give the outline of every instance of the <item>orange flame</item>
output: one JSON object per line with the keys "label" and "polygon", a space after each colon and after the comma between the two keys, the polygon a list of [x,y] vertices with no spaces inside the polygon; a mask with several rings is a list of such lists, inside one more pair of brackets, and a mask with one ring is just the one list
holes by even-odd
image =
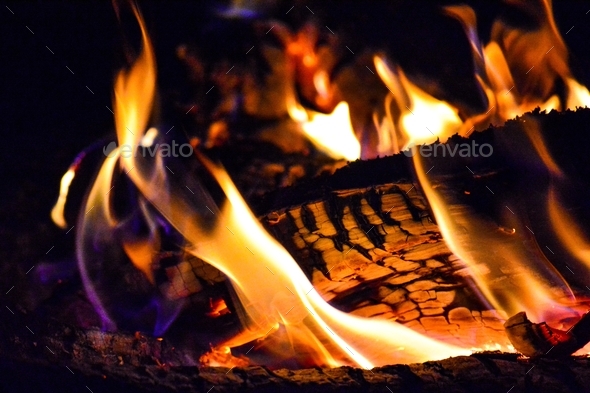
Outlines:
{"label": "orange flame", "polygon": [[[375,365],[396,362],[411,362],[442,358],[468,352],[457,347],[437,342],[394,322],[360,318],[338,311],[326,303],[316,291],[310,290],[313,286],[287,251],[267,233],[251,212],[225,171],[204,159],[200,159],[224,191],[227,201],[215,214],[215,227],[210,231],[201,212],[204,207],[196,204],[207,203],[210,208],[216,206],[204,197],[196,202],[193,194],[189,197],[180,184],[167,176],[161,156],[151,161],[139,156],[124,157],[118,154],[123,169],[142,194],[191,244],[189,251],[225,273],[230,280],[238,296],[244,312],[242,319],[248,331],[226,344],[232,346],[264,336],[282,324],[295,341],[304,343],[316,353],[316,363],[329,365],[354,364],[369,368]],[[120,74],[116,84],[115,100],[117,133],[121,143],[139,142],[150,115],[155,83],[155,64],[152,49],[142,24],[144,51],[129,72]],[[192,189],[199,188],[200,184],[194,184]]]}

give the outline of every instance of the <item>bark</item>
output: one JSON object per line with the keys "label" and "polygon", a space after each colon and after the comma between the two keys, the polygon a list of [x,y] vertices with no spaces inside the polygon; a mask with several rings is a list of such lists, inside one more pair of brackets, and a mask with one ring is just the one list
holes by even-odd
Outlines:
{"label": "bark", "polygon": [[526,391],[545,392],[581,392],[590,390],[590,361],[585,358],[570,358],[562,360],[519,361],[516,354],[483,353],[420,364],[387,366],[368,370],[345,367],[330,369],[318,368],[297,370],[271,369],[259,366],[242,368],[198,368],[194,366],[178,366],[179,362],[186,363],[187,352],[176,349],[163,340],[122,333],[106,333],[95,330],[83,330],[52,321],[40,320],[19,310],[12,310],[15,314],[0,320],[0,371],[2,391],[30,391],[47,392],[60,391],[125,392],[277,392],[384,392],[471,392],[477,390],[481,392],[522,392]]}

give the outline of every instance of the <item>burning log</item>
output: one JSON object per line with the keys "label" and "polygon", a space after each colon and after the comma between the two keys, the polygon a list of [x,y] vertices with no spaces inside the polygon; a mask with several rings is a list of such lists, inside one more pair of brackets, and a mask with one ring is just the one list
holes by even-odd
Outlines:
{"label": "burning log", "polygon": [[[482,353],[420,364],[386,366],[367,370],[348,367],[292,370],[256,366],[230,369],[226,367],[200,368],[186,364],[190,353],[167,342],[139,334],[111,333],[82,329],[52,321],[40,320],[33,315],[17,310],[12,319],[0,319],[0,373],[4,386],[14,391],[31,390],[47,392],[56,390],[69,391],[87,388],[95,393],[118,391],[133,392],[233,392],[238,391],[333,392],[345,390],[351,392],[412,391],[435,392],[445,391],[470,392],[476,389],[482,392],[512,391],[561,392],[576,392],[587,391],[590,381],[589,360],[585,358],[572,358],[567,361],[544,359],[528,362],[519,361],[516,354]],[[21,330],[23,325],[29,327],[36,335]]]}
{"label": "burning log", "polygon": [[570,355],[585,346],[590,340],[590,314],[586,313],[580,320],[567,331],[558,330],[549,326],[544,322],[538,324],[532,323],[528,320],[526,313],[521,312],[508,319],[505,324],[506,332],[509,338],[517,350],[525,356],[534,357],[562,357]]}
{"label": "burning log", "polygon": [[[419,312],[435,307],[420,307],[423,303],[439,301],[439,293],[454,291],[454,299],[445,303],[442,315],[422,315],[404,322],[410,325],[412,321],[433,317],[431,334],[436,334],[444,318],[449,326],[457,320],[455,333],[477,331],[479,322],[493,324],[494,338],[500,340],[503,316],[465,307],[452,311],[453,303],[469,288],[459,272],[462,267],[442,241],[425,199],[410,180],[409,157],[399,155],[383,159],[353,163],[332,175],[308,182],[300,186],[281,190],[260,203],[259,211],[267,209],[262,219],[270,230],[289,247],[295,247],[294,255],[323,252],[308,265],[309,258],[296,258],[316,282],[319,290],[340,308],[395,319],[400,313],[397,305],[413,302]],[[17,311],[15,319],[1,319],[0,349],[3,359],[3,372],[30,376],[29,381],[85,384],[96,392],[96,386],[139,391],[206,391],[215,385],[218,391],[233,391],[237,385],[250,389],[337,390],[345,386],[352,391],[380,390],[386,385],[393,391],[419,389],[426,391],[447,388],[469,391],[475,386],[484,391],[482,380],[489,381],[490,391],[528,389],[540,391],[583,391],[588,384],[587,360],[572,358],[565,361],[540,360],[529,363],[519,363],[513,354],[488,354],[403,366],[390,366],[367,370],[346,368],[291,371],[254,367],[244,369],[208,368],[186,367],[187,359],[195,359],[200,355],[177,347],[173,350],[168,342],[122,332],[107,333],[68,326]],[[563,113],[535,114],[474,136],[474,140],[501,143],[501,135],[509,134],[518,141],[525,123],[535,119],[544,125],[543,130],[561,129],[563,138],[588,126],[589,110]],[[511,179],[505,169],[509,163],[501,148],[496,148],[499,154],[486,164],[481,159],[469,161],[469,167],[479,175],[458,176],[463,188],[480,198],[481,181],[501,180],[498,184]],[[339,269],[330,258],[330,248],[315,250],[313,244],[304,243],[318,230],[324,231],[323,235],[332,236],[324,215],[345,229],[347,236],[340,240],[338,249],[334,240],[332,253],[348,252],[357,262]],[[389,230],[383,235],[383,246],[391,240],[398,258],[378,254],[392,263],[372,266],[365,260],[378,252],[369,234],[381,227]],[[357,299],[371,292],[380,298],[365,296],[371,302],[381,302],[392,309],[384,312]],[[78,377],[71,383],[56,371],[66,364]],[[572,145],[568,159],[584,160],[583,148]],[[393,278],[403,278],[392,283],[400,292],[380,290],[380,284]],[[27,325],[36,335],[28,337],[18,330]],[[293,235],[301,238],[305,246],[297,249]],[[383,268],[391,269],[389,275],[375,274]],[[266,207],[279,203],[285,204],[280,210]],[[410,274],[420,276],[407,282],[401,282]],[[350,175],[356,171],[370,175],[362,177]],[[27,371],[33,363],[37,372],[33,375]],[[422,288],[410,286],[421,282],[429,284]],[[382,179],[401,179],[394,184]],[[436,163],[450,165],[441,157]],[[384,217],[387,211],[395,222]],[[397,295],[403,302],[393,301]],[[66,376],[70,371],[62,367]],[[366,279],[357,280],[355,275]]]}

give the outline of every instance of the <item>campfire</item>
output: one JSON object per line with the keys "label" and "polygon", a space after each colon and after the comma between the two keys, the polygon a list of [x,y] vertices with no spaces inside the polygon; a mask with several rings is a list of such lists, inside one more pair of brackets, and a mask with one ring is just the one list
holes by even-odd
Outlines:
{"label": "campfire", "polygon": [[[258,39],[251,52],[268,64],[263,76],[246,63],[206,63],[207,55],[188,45],[179,46],[177,56],[185,65],[197,98],[174,107],[191,121],[175,127],[160,109],[167,95],[158,96],[158,57],[139,7],[130,7],[141,34],[141,47],[115,79],[112,105],[116,138],[98,146],[100,162],[81,198],[70,191],[81,186],[80,173],[95,165],[96,146],[81,153],[62,178],[59,197],[50,215],[57,226],[75,231],[77,271],[93,316],[83,322],[109,335],[132,332],[174,343],[176,349],[191,354],[188,364],[227,370],[261,365],[270,369],[350,366],[367,371],[391,365],[420,363],[493,351],[532,359],[588,355],[590,348],[589,304],[584,285],[590,261],[585,222],[570,209],[576,200],[569,197],[585,184],[554,146],[574,132],[547,126],[587,115],[590,93],[571,71],[568,50],[555,21],[550,0],[506,2],[506,6],[531,21],[525,28],[497,18],[486,41],[478,36],[478,15],[466,4],[439,8],[448,22],[460,26],[468,40],[473,72],[469,79],[481,102],[473,104],[442,89],[443,83],[417,75],[383,47],[354,52],[337,32],[322,24],[312,11],[306,21],[294,27],[282,20],[253,20]],[[254,165],[248,153],[257,149],[278,162],[261,164],[245,176],[241,166]],[[243,16],[246,11],[234,5],[218,17]],[[257,129],[245,137],[240,128]],[[546,244],[559,244],[559,254]]]}

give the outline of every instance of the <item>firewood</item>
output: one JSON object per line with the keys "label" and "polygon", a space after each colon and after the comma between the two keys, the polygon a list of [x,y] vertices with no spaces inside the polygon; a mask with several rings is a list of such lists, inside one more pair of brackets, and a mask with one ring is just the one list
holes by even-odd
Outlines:
{"label": "firewood", "polygon": [[[573,358],[567,361],[544,359],[532,362],[519,361],[516,354],[482,353],[420,364],[386,366],[367,370],[348,367],[292,370],[254,366],[230,369],[226,367],[200,368],[186,364],[191,352],[186,349],[175,348],[167,342],[137,334],[107,333],[92,329],[86,330],[48,320],[41,320],[33,315],[15,310],[13,317],[0,319],[0,377],[5,391],[27,391],[48,392],[61,391],[124,392],[128,393],[153,392],[273,392],[280,391],[297,393],[346,391],[351,392],[404,392],[411,391],[434,392],[496,392],[500,391],[571,392],[587,391],[590,384],[590,361],[585,358]],[[26,328],[30,328],[35,334],[31,334]]]}
{"label": "firewood", "polygon": [[[410,159],[401,155],[353,163],[332,175],[313,179],[300,186],[278,190],[257,201],[252,198],[253,206],[267,227],[292,253],[329,302],[340,308],[364,316],[390,318],[438,339],[451,339],[466,334],[490,334],[491,340],[502,343],[504,315],[493,310],[475,309],[460,302],[467,290],[461,270],[464,265],[444,245],[425,200],[413,179]],[[100,391],[99,383],[107,390],[146,391],[218,391],[243,389],[301,391],[301,386],[313,391],[348,388],[352,391],[382,391],[386,384],[391,390],[456,391],[507,391],[514,386],[513,391],[584,391],[589,385],[587,359],[541,360],[526,364],[517,363],[515,355],[476,355],[417,365],[384,367],[370,371],[347,368],[281,371],[258,367],[232,370],[183,367],[191,357],[196,362],[199,354],[191,354],[189,348],[171,348],[168,342],[124,333],[106,333],[63,325],[37,313],[24,314],[10,303],[14,315],[0,319],[1,373],[25,376],[30,383],[64,386],[79,389],[87,385],[95,392]],[[456,160],[438,160],[437,164],[479,198],[483,180],[496,182],[492,187],[524,179],[510,172],[509,149],[500,149],[504,140],[513,141],[517,148],[523,144],[522,122],[533,118],[540,122],[548,144],[555,147],[561,160],[582,163],[587,157],[583,143],[566,143],[561,141],[589,128],[590,110],[563,113],[535,114],[473,136],[473,140],[493,142],[498,154],[485,161],[473,159],[467,164],[475,174],[459,167]],[[588,165],[570,165],[577,178],[587,178]],[[321,231],[325,240],[316,245],[313,240],[316,231]],[[525,162],[514,170],[522,173],[528,170]],[[71,380],[65,364],[76,374]],[[347,252],[342,267],[337,259]],[[27,327],[35,333],[29,335]]]}

